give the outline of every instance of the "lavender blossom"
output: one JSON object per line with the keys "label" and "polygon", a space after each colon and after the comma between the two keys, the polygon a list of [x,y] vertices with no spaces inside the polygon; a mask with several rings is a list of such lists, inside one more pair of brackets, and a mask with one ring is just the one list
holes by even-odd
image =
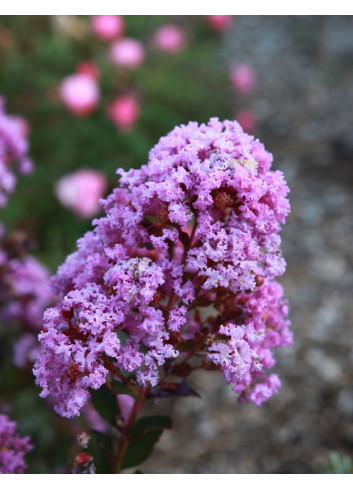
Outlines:
{"label": "lavender blossom", "polygon": [[13,192],[16,185],[15,169],[22,174],[27,174],[31,172],[32,168],[32,163],[28,156],[28,143],[23,126],[15,116],[11,116],[5,113],[5,100],[0,96],[0,207],[4,207],[8,200],[9,195]]}
{"label": "lavender blossom", "polygon": [[114,375],[119,371],[132,372],[140,385],[155,386],[163,380],[163,366],[176,375],[190,367],[187,359],[197,352],[201,368],[218,368],[241,398],[260,404],[279,388],[279,380],[273,375],[266,379],[266,371],[275,364],[271,349],[291,344],[287,303],[282,297],[282,289],[273,280],[285,271],[285,262],[281,254],[279,231],[289,211],[288,189],[281,171],[271,171],[272,156],[259,141],[244,133],[239,123],[212,118],[207,125],[193,122],[176,128],[159,142],[150,152],[148,164],[126,172],[120,169],[120,186],[102,203],[106,216],[93,221],[94,229],[77,241],[78,250],[67,258],[52,281],[54,291],[62,297],[58,306],[47,310],[44,316],[44,326],[39,337],[43,349],[34,367],[37,385],[42,387],[41,397],[54,396],[58,413],[67,417],[77,416],[90,397],[89,389],[97,389],[105,383],[108,373]]}
{"label": "lavender blossom", "polygon": [[8,257],[0,245],[0,254],[5,256],[3,263],[0,263],[0,320],[4,322],[18,321],[32,329],[37,330],[41,328],[42,322],[43,311],[53,302],[54,296],[51,291],[49,283],[49,273],[47,269],[39,263],[37,259],[31,256],[19,257]]}
{"label": "lavender blossom", "polygon": [[16,427],[16,422],[10,421],[7,416],[0,414],[0,474],[21,474],[26,470],[27,466],[24,460],[24,456],[33,449],[28,436],[22,438],[15,433]]}

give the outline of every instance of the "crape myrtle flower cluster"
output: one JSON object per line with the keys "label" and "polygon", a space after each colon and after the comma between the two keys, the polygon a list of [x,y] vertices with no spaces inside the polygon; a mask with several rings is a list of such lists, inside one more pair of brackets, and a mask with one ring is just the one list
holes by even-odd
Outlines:
{"label": "crape myrtle flower cluster", "polygon": [[14,169],[23,174],[29,174],[32,170],[32,163],[28,155],[28,142],[26,138],[23,125],[19,119],[14,116],[11,116],[5,113],[5,103],[4,98],[0,96],[0,207],[4,207],[8,200],[9,195],[13,192],[16,184],[16,178],[14,173]]}
{"label": "crape myrtle flower cluster", "polygon": [[10,420],[7,416],[0,414],[0,474],[21,474],[26,470],[27,466],[24,460],[25,455],[33,449],[32,445],[30,444],[30,440],[28,436],[24,437],[23,438],[16,434],[16,423]]}
{"label": "crape myrtle flower cluster", "polygon": [[78,250],[68,257],[52,280],[54,292],[62,296],[58,306],[45,311],[43,328],[39,338],[43,349],[33,368],[37,384],[42,387],[42,396],[54,395],[56,412],[67,417],[77,416],[90,397],[89,388],[98,389],[112,376],[130,373],[138,384],[155,391],[172,375],[184,377],[197,368],[219,369],[243,400],[249,400],[259,405],[278,390],[280,382],[275,373],[267,377],[266,372],[275,363],[272,348],[290,345],[292,340],[287,317],[288,310],[282,289],[273,279],[285,271],[285,262],[281,254],[279,230],[289,211],[288,189],[281,171],[271,171],[272,156],[259,141],[244,133],[239,123],[212,118],[207,125],[194,122],[175,128],[150,151],[148,164],[126,172],[120,169],[120,186],[102,203],[106,216],[93,221],[94,229],[78,241]]}

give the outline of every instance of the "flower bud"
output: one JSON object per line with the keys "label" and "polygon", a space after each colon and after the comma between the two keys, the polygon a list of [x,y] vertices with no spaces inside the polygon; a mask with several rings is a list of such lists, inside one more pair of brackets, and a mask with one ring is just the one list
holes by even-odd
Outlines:
{"label": "flower bud", "polygon": [[207,15],[207,20],[209,24],[214,31],[220,32],[224,32],[228,30],[229,30],[233,23],[233,19],[231,15]]}

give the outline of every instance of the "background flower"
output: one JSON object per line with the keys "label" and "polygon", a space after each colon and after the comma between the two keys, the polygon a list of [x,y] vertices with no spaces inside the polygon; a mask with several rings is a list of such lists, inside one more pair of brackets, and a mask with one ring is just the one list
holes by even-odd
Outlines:
{"label": "background flower", "polygon": [[233,86],[235,90],[241,94],[248,94],[252,92],[255,86],[256,80],[256,76],[253,68],[249,65],[245,63],[241,63],[236,65],[231,68],[230,75],[230,79]]}
{"label": "background flower", "polygon": [[87,218],[92,217],[98,213],[100,209],[99,201],[103,196],[107,188],[107,178],[100,172],[87,169],[81,169],[73,173],[64,176],[56,183],[55,190],[57,197],[63,206],[73,211],[78,216],[82,218]]}
{"label": "background flower", "polygon": [[159,28],[154,35],[154,42],[157,48],[162,51],[172,54],[178,53],[186,47],[187,43],[185,34],[182,29],[177,26],[172,24],[168,24]]}
{"label": "background flower", "polygon": [[222,32],[229,30],[231,28],[233,21],[233,16],[229,15],[208,15],[207,17],[206,15],[209,24],[215,31]]}
{"label": "background flower", "polygon": [[113,121],[117,128],[123,132],[130,132],[133,128],[140,114],[140,108],[139,104],[137,100],[134,96],[128,95],[121,95],[115,99],[112,103],[109,108],[109,118]]}
{"label": "background flower", "polygon": [[16,434],[16,423],[10,420],[7,416],[0,414],[0,474],[21,474],[26,470],[27,466],[24,460],[24,456],[34,448],[29,441],[29,437],[24,437],[22,438]]}
{"label": "background flower", "polygon": [[145,56],[144,48],[142,44],[138,40],[130,38],[124,38],[114,42],[111,46],[109,54],[112,62],[117,66],[131,69],[135,68],[139,66],[143,63]]}
{"label": "background flower", "polygon": [[111,41],[117,37],[121,36],[125,30],[124,22],[121,16],[113,15],[95,15],[97,16],[92,16],[91,21],[92,30],[97,37],[104,41]]}
{"label": "background flower", "polygon": [[83,117],[89,116],[95,109],[100,98],[100,94],[98,86],[92,76],[85,74],[74,74],[65,78],[60,85],[59,92],[60,97],[66,108],[76,116]]}

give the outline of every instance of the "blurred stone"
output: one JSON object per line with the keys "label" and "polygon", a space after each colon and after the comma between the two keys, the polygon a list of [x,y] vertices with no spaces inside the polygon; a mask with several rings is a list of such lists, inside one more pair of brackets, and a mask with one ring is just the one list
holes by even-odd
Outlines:
{"label": "blurred stone", "polygon": [[338,398],[337,407],[339,413],[343,416],[352,419],[353,417],[353,387],[345,387],[340,390]]}
{"label": "blurred stone", "polygon": [[340,378],[342,374],[342,370],[339,363],[326,355],[322,350],[316,348],[312,348],[307,352],[306,359],[308,364],[315,368],[319,376],[323,378],[326,381],[335,382]]}
{"label": "blurred stone", "polygon": [[[274,156],[273,168],[283,170],[291,190],[290,197],[292,212],[282,230],[282,249],[288,264],[286,274],[280,279],[289,300],[294,342],[290,349],[274,353],[277,360],[274,370],[281,377],[282,387],[276,396],[259,408],[245,404],[238,404],[236,395],[219,374],[192,375],[190,381],[203,398],[177,400],[172,411],[181,421],[168,435],[174,444],[142,467],[143,472],[192,473],[301,473],[326,472],[331,449],[344,453],[353,443],[353,323],[352,319],[353,261],[352,237],[353,233],[353,171],[350,129],[353,125],[353,64],[350,60],[353,52],[353,17],[311,16],[301,17],[241,16],[224,39],[223,58],[228,57],[228,64],[245,61],[256,67],[258,82],[255,92],[245,105],[257,115],[258,124],[257,135]],[[194,441],[200,436],[204,437],[201,442]]]}

